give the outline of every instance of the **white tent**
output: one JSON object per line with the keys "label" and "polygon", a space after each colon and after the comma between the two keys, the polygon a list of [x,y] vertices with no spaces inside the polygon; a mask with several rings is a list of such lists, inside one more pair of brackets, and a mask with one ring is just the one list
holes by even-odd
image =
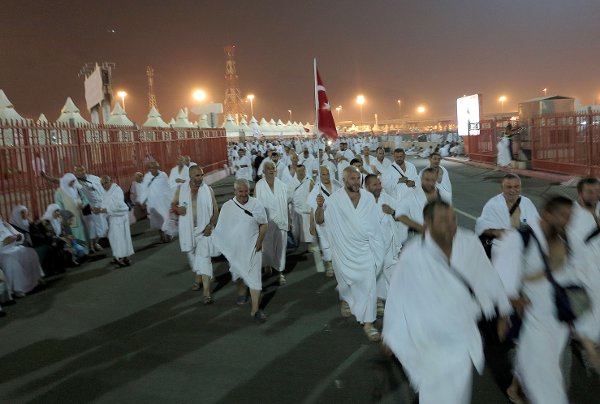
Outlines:
{"label": "white tent", "polygon": [[122,126],[134,126],[134,124],[127,116],[124,110],[118,101],[115,106],[107,123],[107,125]]}
{"label": "white tent", "polygon": [[272,131],[271,127],[264,117],[262,118],[259,125],[260,129],[260,132],[266,135],[267,134],[268,134]]}
{"label": "white tent", "polygon": [[25,120],[14,108],[12,104],[5,94],[3,90],[0,89],[0,120],[4,120],[11,121],[9,120],[24,122]]}
{"label": "white tent", "polygon": [[170,126],[163,120],[162,119],[160,114],[154,106],[150,109],[146,122],[142,125],[145,127],[151,127],[166,128]]}
{"label": "white tent", "polygon": [[44,125],[48,124],[48,121],[46,117],[42,112],[38,118],[37,123],[39,125]]}
{"label": "white tent", "polygon": [[170,123],[172,127],[177,128],[193,128],[194,126],[188,119],[186,111],[182,109],[180,109],[175,121],[172,120]]}
{"label": "white tent", "polygon": [[240,120],[239,130],[245,132],[243,133],[249,134],[251,131],[251,129],[248,124],[245,118],[242,118],[241,122]]}
{"label": "white tent", "polygon": [[269,122],[270,128],[271,126],[271,131],[276,132],[278,130],[277,125],[278,124],[274,121],[273,117]]}
{"label": "white tent", "polygon": [[169,121],[168,125],[171,127],[174,127],[176,124],[176,122],[174,118],[173,118]]}
{"label": "white tent", "polygon": [[72,125],[85,125],[89,124],[80,114],[80,112],[70,97],[68,97],[65,104],[61,110],[61,114],[56,121],[58,123],[62,123]]}
{"label": "white tent", "polygon": [[261,134],[261,129],[255,117],[252,117],[248,126],[249,126],[251,133],[252,131],[253,136],[259,136],[257,135]]}
{"label": "white tent", "polygon": [[222,126],[222,128],[226,129],[226,132],[228,133],[228,137],[230,132],[234,132],[236,133],[235,137],[239,135],[239,128],[231,114],[227,114],[225,121]]}
{"label": "white tent", "polygon": [[200,121],[198,123],[198,127],[201,128],[210,128],[210,125],[208,121],[208,115],[206,114],[202,114],[201,117]]}

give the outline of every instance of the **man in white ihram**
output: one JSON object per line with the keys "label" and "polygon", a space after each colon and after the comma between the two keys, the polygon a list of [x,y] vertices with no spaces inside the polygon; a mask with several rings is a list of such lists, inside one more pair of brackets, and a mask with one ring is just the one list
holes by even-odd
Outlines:
{"label": "man in white ihram", "polygon": [[[326,277],[333,277],[334,273],[332,263],[331,251],[326,223],[324,221],[324,211],[328,199],[333,193],[342,188],[342,185],[336,180],[331,178],[330,172],[328,167],[324,165],[320,167],[320,182],[313,188],[308,197],[308,204],[311,209],[310,219],[311,223],[311,234],[318,236],[319,247],[321,251],[321,257],[324,263]],[[317,203],[317,199],[320,195],[323,199],[320,208]]]}
{"label": "man in white ihram", "polygon": [[134,254],[134,251],[131,237],[129,219],[129,207],[124,201],[124,194],[121,188],[112,181],[111,177],[106,175],[101,177],[101,183],[104,190],[101,207],[95,209],[96,213],[105,213],[108,218],[108,237],[115,263],[120,267],[126,266],[130,265],[129,257]]}
{"label": "man in white ihram", "polygon": [[203,293],[203,301],[205,305],[213,303],[211,295],[211,280],[213,276],[213,270],[211,256],[217,255],[210,236],[217,222],[218,216],[218,206],[212,188],[203,182],[204,171],[197,165],[193,165],[189,169],[190,180],[179,188],[173,198],[172,206],[176,209],[179,216],[178,226],[181,251],[186,253],[190,266],[196,277],[192,289],[197,291],[202,283]]}
{"label": "man in white ihram", "polygon": [[297,167],[296,177],[291,180],[287,187],[288,197],[291,201],[292,207],[292,223],[294,239],[298,242],[310,243],[314,240],[310,232],[310,207],[308,204],[308,196],[314,185],[312,178],[306,176],[306,169],[302,164]]}
{"label": "man in white ihram", "polygon": [[516,174],[506,174],[501,181],[501,193],[491,198],[484,206],[480,217],[476,219],[475,232],[483,242],[489,257],[493,248],[493,240],[498,239],[508,230],[513,229],[518,229],[522,224],[535,223],[539,218],[539,214],[535,206],[531,200],[521,194],[521,180]]}
{"label": "man in white ihram", "polygon": [[392,278],[384,315],[383,340],[403,365],[414,388],[418,391],[420,404],[465,404],[470,402],[473,363],[480,374],[484,366],[482,341],[477,325],[481,312],[488,318],[494,317],[496,306],[502,315],[511,313],[511,307],[504,293],[500,279],[487,257],[477,237],[471,232],[457,227],[454,209],[445,201],[435,200],[427,204],[424,212],[426,232],[421,238],[414,240],[404,247]]}
{"label": "man in white ihram", "polygon": [[262,288],[261,272],[262,260],[261,252],[267,229],[267,214],[261,202],[249,196],[249,185],[246,179],[237,179],[234,184],[234,198],[228,201],[223,205],[213,237],[217,249],[223,253],[229,263],[232,276],[238,287],[238,297],[236,303],[241,306],[247,303],[248,288],[251,301],[251,315],[258,321],[263,322],[267,319],[265,313],[259,309],[260,295]]}
{"label": "man in white ihram", "polygon": [[[381,271],[384,258],[384,244],[378,218],[378,207],[372,194],[360,188],[361,175],[356,167],[350,166],[343,171],[344,187],[331,195],[324,213],[324,221],[327,225],[335,275],[338,285],[342,316],[347,317],[353,314],[362,325],[364,331],[370,341],[379,341],[380,334],[373,324],[376,318],[377,297],[376,284],[376,274]],[[317,204],[321,209],[324,204],[324,197],[320,194],[317,198]],[[317,217],[317,224],[322,224]]]}
{"label": "man in white ihram", "polygon": [[419,181],[419,177],[416,168],[412,163],[405,161],[405,153],[403,149],[394,149],[394,161],[383,173],[381,179],[383,187],[388,194],[399,201],[401,201],[408,195],[412,194]]}
{"label": "man in white ihram", "polygon": [[169,214],[173,192],[168,183],[168,176],[162,171],[160,171],[160,166],[156,161],[148,163],[149,171],[145,174],[141,188],[142,194],[140,198],[147,206],[148,213],[150,218],[150,228],[158,230],[161,242],[168,242],[173,232],[170,228],[169,223]]}
{"label": "man in white ihram", "polygon": [[184,156],[178,156],[177,161],[177,165],[171,169],[168,181],[171,188],[174,193],[184,183],[189,180],[189,169],[186,164],[186,160]]}
{"label": "man in white ihram", "polygon": [[262,203],[266,210],[269,221],[268,231],[264,241],[264,248],[262,250],[263,260],[263,264],[267,269],[267,273],[271,272],[274,267],[279,273],[279,282],[281,286],[287,283],[283,271],[285,270],[287,242],[287,231],[291,229],[291,220],[288,205],[288,197],[286,185],[276,177],[276,171],[275,164],[271,161],[264,164],[264,178],[257,182],[255,189],[255,197]]}
{"label": "man in white ihram", "polygon": [[[431,168],[435,171],[436,175],[436,187],[439,189],[445,191],[452,199],[452,186],[448,171],[445,167],[441,166],[441,155],[437,152],[433,152],[429,157],[429,168]],[[419,173],[420,177],[424,169]]]}

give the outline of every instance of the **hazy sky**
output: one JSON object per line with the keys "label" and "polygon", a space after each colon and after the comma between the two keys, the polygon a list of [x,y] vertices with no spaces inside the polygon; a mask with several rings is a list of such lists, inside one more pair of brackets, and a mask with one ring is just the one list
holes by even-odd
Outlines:
{"label": "hazy sky", "polygon": [[343,105],[342,120],[360,118],[355,96],[360,93],[365,95],[364,118],[378,112],[380,120],[399,117],[398,99],[402,99],[402,115],[414,116],[417,105],[427,105],[429,116],[453,116],[456,98],[466,94],[483,93],[484,114],[500,110],[499,95],[508,96],[504,110],[516,110],[519,101],[543,95],[542,91],[580,98],[583,104],[595,103],[600,97],[600,0],[323,0],[319,1],[253,0],[206,1],[198,0],[106,0],[96,1],[52,0],[1,0],[0,5],[0,86],[23,116],[35,118],[42,112],[55,121],[67,96],[71,96],[81,110],[85,110],[83,79],[76,76],[85,62],[108,61],[116,63],[113,89],[127,91],[126,105],[130,118],[142,124],[148,112],[145,66],[152,65],[155,70],[155,87],[159,110],[167,121],[183,106],[192,107],[191,90],[203,88],[211,100],[223,102],[225,88],[223,47],[231,42],[237,45],[237,64],[241,94],[255,93],[255,116],[287,120],[291,108],[294,120],[314,120],[314,107],[312,59],[316,57],[332,106]]}

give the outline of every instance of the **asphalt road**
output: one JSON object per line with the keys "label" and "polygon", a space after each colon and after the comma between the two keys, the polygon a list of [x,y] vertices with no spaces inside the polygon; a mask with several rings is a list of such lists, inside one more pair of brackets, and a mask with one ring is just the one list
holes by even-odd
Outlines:
{"label": "asphalt road", "polygon": [[[288,257],[288,285],[279,287],[274,276],[264,280],[264,307],[270,319],[260,326],[249,317],[249,307],[239,308],[234,304],[236,295],[224,261],[215,262],[215,304],[208,306],[201,305],[201,293],[190,290],[193,278],[177,241],[158,245],[158,236],[147,230],[147,221],[133,226],[136,253],[131,268],[114,269],[107,258],[88,263],[50,281],[46,289],[18,301],[17,305],[6,308],[10,315],[0,320],[0,403],[121,403],[389,403],[411,403],[414,397],[399,364],[383,355],[377,344],[369,343],[356,321],[340,317],[334,281],[314,271],[314,257],[303,248]],[[446,162],[451,175],[460,225],[471,228],[485,201],[499,192],[501,174]],[[596,403],[600,390],[599,378],[586,375],[578,359],[574,357],[571,378],[571,396],[574,403]],[[507,380],[496,376],[489,365],[483,376],[474,376],[473,403],[507,403],[502,386]],[[575,196],[574,189],[539,180],[523,179],[524,193],[538,203],[546,194],[559,193]],[[232,178],[228,178],[213,186],[220,204],[230,197]],[[499,358],[489,351],[491,364]],[[420,168],[424,161],[415,160]]]}

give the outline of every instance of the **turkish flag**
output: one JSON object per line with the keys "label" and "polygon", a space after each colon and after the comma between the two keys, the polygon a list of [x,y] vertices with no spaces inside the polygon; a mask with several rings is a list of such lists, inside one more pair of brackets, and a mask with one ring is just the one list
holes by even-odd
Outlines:
{"label": "turkish flag", "polygon": [[338,136],[330,104],[328,100],[327,93],[319,74],[318,69],[316,71],[317,85],[316,87],[318,103],[318,131],[323,133],[327,137],[331,139],[336,140]]}

